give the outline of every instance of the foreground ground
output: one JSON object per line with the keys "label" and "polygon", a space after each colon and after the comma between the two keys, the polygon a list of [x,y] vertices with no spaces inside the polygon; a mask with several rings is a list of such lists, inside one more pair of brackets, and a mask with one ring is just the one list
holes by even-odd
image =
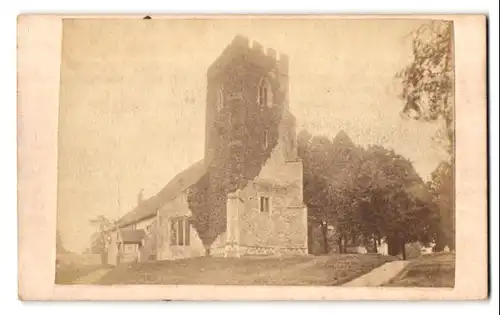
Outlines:
{"label": "foreground ground", "polygon": [[88,255],[68,253],[66,254],[57,254],[57,264],[55,276],[55,284],[70,284],[74,282],[78,279],[92,273],[92,272],[103,269],[103,267],[100,263],[100,259],[99,255]]}
{"label": "foreground ground", "polygon": [[395,260],[397,261],[388,262],[381,266],[376,268],[369,272],[343,285],[345,286],[350,287],[376,287],[385,285],[389,281],[400,273],[409,263],[409,261],[401,260]]}
{"label": "foreground ground", "polygon": [[235,259],[225,258],[204,257],[173,261],[165,261],[116,267],[101,278],[96,284],[208,284],[221,285],[225,284],[232,285],[340,285],[360,276],[389,261],[395,261],[394,257],[371,254],[345,254],[339,255],[278,258],[239,258]]}
{"label": "foreground ground", "polygon": [[437,253],[435,254],[425,255],[413,260],[394,278],[387,283],[386,286],[421,287],[454,287],[455,279],[455,253]]}

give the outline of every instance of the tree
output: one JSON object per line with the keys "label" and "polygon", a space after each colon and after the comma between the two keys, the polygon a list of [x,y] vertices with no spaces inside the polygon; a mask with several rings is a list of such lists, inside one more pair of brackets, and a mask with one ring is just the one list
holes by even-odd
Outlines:
{"label": "tree", "polygon": [[98,215],[98,216],[88,221],[93,225],[97,227],[97,232],[92,235],[91,244],[91,250],[93,253],[97,253],[101,254],[101,263],[106,265],[107,260],[106,255],[107,257],[107,245],[109,242],[110,234],[110,230],[116,226],[116,223],[102,215]]}
{"label": "tree", "polygon": [[304,201],[308,206],[309,221],[322,227],[324,252],[328,253],[330,249],[328,243],[328,225],[336,226],[339,246],[339,251],[343,253],[342,241],[354,234],[356,222],[347,213],[352,210],[352,205],[356,192],[356,175],[359,171],[363,155],[363,149],[356,146],[343,131],[339,132],[333,140],[323,136],[312,136],[305,129],[298,134],[298,153],[303,162],[304,176]]}
{"label": "tree", "polygon": [[350,206],[342,211],[340,226],[342,230],[362,236],[366,241],[371,240],[375,246],[382,238],[386,239],[389,247],[389,254],[394,255],[401,253],[405,259],[404,247],[406,243],[415,241],[428,242],[433,238],[433,207],[427,187],[417,173],[410,161],[392,151],[379,146],[372,146],[366,150],[355,179],[350,187]]}
{"label": "tree", "polygon": [[378,146],[372,146],[366,149],[356,146],[342,130],[333,140],[323,136],[312,136],[304,130],[298,134],[298,152],[303,161],[304,175],[304,201],[308,206],[309,220],[322,227],[324,242],[324,251],[328,253],[327,230],[328,224],[336,227],[340,252],[346,252],[342,244],[349,241],[355,244],[373,245],[375,250],[383,238],[388,242],[390,255],[405,254],[404,248],[406,243],[417,241],[427,243],[435,238],[435,209],[429,190],[409,160],[391,150]]}
{"label": "tree", "polygon": [[[404,259],[406,258],[405,251],[405,245],[410,242],[420,241],[427,244],[432,237],[432,208],[430,204],[409,193],[406,187],[400,183],[392,183],[392,184],[374,189],[372,195],[375,200],[372,205],[371,213],[367,211],[370,218],[371,222],[365,219],[372,230],[370,232],[379,237],[382,236],[387,240],[390,255],[397,255],[401,253]],[[374,220],[377,224],[372,224]]]}
{"label": "tree", "polygon": [[321,225],[323,236],[323,249],[325,253],[329,252],[327,235],[328,225],[332,220],[333,215],[328,211],[333,208],[329,207],[331,196],[329,195],[328,180],[329,182],[328,170],[331,158],[330,154],[331,142],[327,137],[313,137],[307,131],[303,130],[298,133],[298,154],[303,162],[303,189],[304,201],[308,206],[308,221],[316,226]]}
{"label": "tree", "polygon": [[339,252],[345,252],[344,244],[348,239],[352,242],[358,242],[360,235],[363,235],[363,229],[356,211],[358,204],[362,198],[361,186],[358,178],[362,169],[365,157],[365,151],[363,148],[356,146],[344,131],[340,131],[335,137],[332,142],[331,163],[331,168],[329,173],[330,179],[330,189],[331,201],[330,206],[335,209],[337,222],[338,237],[337,241],[339,245]]}
{"label": "tree", "polygon": [[436,242],[436,250],[442,250],[446,245],[453,251],[455,248],[455,212],[453,195],[454,197],[454,179],[453,172],[454,166],[448,162],[441,162],[431,174],[431,179],[428,185],[432,192],[432,196],[439,209],[439,220],[438,224],[439,230]]}
{"label": "tree", "polygon": [[444,123],[444,135],[438,133],[438,139],[444,142],[444,146],[449,154],[453,153],[454,120],[453,111],[453,79],[454,75],[452,51],[453,23],[446,21],[433,21],[420,26],[413,34],[413,61],[395,76],[402,80],[402,92],[400,96],[404,102],[403,114],[414,119],[425,121],[440,121]]}
{"label": "tree", "polygon": [[437,240],[436,249],[442,249],[447,243],[450,248],[454,248],[455,238],[454,178],[454,151],[453,142],[454,138],[453,87],[454,74],[453,67],[453,26],[452,22],[440,21],[433,21],[419,27],[413,35],[413,61],[396,76],[402,79],[402,92],[401,97],[405,103],[403,113],[417,120],[430,121],[441,121],[444,126],[444,133],[438,134],[436,139],[441,140],[450,157],[449,161],[442,163],[432,175],[432,179],[430,185],[434,195],[434,201],[439,205],[440,211],[439,226],[441,230]]}
{"label": "tree", "polygon": [[434,237],[432,228],[434,220],[433,211],[434,207],[427,187],[416,171],[412,163],[408,160],[397,154],[391,150],[382,150],[378,147],[375,151],[375,156],[382,160],[380,167],[382,171],[379,175],[377,189],[385,190],[384,195],[386,196],[384,200],[387,213],[385,224],[381,224],[381,230],[379,233],[384,234],[388,240],[389,250],[395,252],[399,252],[395,249],[399,246],[405,259],[405,243],[419,241],[427,244]]}

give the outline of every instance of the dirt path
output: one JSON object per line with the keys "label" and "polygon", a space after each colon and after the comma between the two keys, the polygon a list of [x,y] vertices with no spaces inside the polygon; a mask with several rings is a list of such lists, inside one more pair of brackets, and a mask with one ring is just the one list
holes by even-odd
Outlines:
{"label": "dirt path", "polygon": [[104,269],[99,269],[79,278],[72,282],[72,284],[93,284],[97,282],[103,277],[110,271],[111,271],[111,268],[102,268]]}
{"label": "dirt path", "polygon": [[364,275],[344,284],[343,286],[352,287],[379,286],[387,282],[396,276],[408,265],[409,261],[394,261],[385,264],[379,267]]}

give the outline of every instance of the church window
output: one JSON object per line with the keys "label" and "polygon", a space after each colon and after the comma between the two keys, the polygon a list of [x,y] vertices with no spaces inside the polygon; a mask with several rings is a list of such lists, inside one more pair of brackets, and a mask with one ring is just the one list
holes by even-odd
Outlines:
{"label": "church window", "polygon": [[269,144],[268,134],[265,130],[262,134],[262,149],[265,150],[267,149]]}
{"label": "church window", "polygon": [[259,85],[258,92],[258,102],[261,107],[267,106],[268,108],[272,107],[272,101],[273,103],[272,96],[271,87],[268,80],[266,78],[262,79]]}
{"label": "church window", "polygon": [[269,213],[270,211],[270,197],[266,196],[260,196],[260,203],[259,208],[261,213]]}
{"label": "church window", "polygon": [[170,226],[170,244],[176,246],[190,246],[190,234],[191,228],[190,223],[187,217],[179,217],[177,218],[172,218]]}
{"label": "church window", "polygon": [[222,86],[221,86],[217,92],[217,110],[220,111],[224,106],[224,94]]}

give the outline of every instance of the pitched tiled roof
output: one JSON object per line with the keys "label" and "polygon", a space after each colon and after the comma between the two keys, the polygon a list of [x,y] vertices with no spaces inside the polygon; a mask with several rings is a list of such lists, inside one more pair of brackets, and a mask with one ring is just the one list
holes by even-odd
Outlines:
{"label": "pitched tiled roof", "polygon": [[118,226],[123,227],[155,215],[157,210],[162,206],[176,197],[181,193],[197,182],[206,172],[204,161],[201,160],[177,175],[158,193],[150,198],[144,201],[131,211],[121,218],[118,222]]}
{"label": "pitched tiled roof", "polygon": [[124,243],[141,243],[143,238],[144,238],[145,234],[144,230],[121,229],[120,229],[121,241]]}

